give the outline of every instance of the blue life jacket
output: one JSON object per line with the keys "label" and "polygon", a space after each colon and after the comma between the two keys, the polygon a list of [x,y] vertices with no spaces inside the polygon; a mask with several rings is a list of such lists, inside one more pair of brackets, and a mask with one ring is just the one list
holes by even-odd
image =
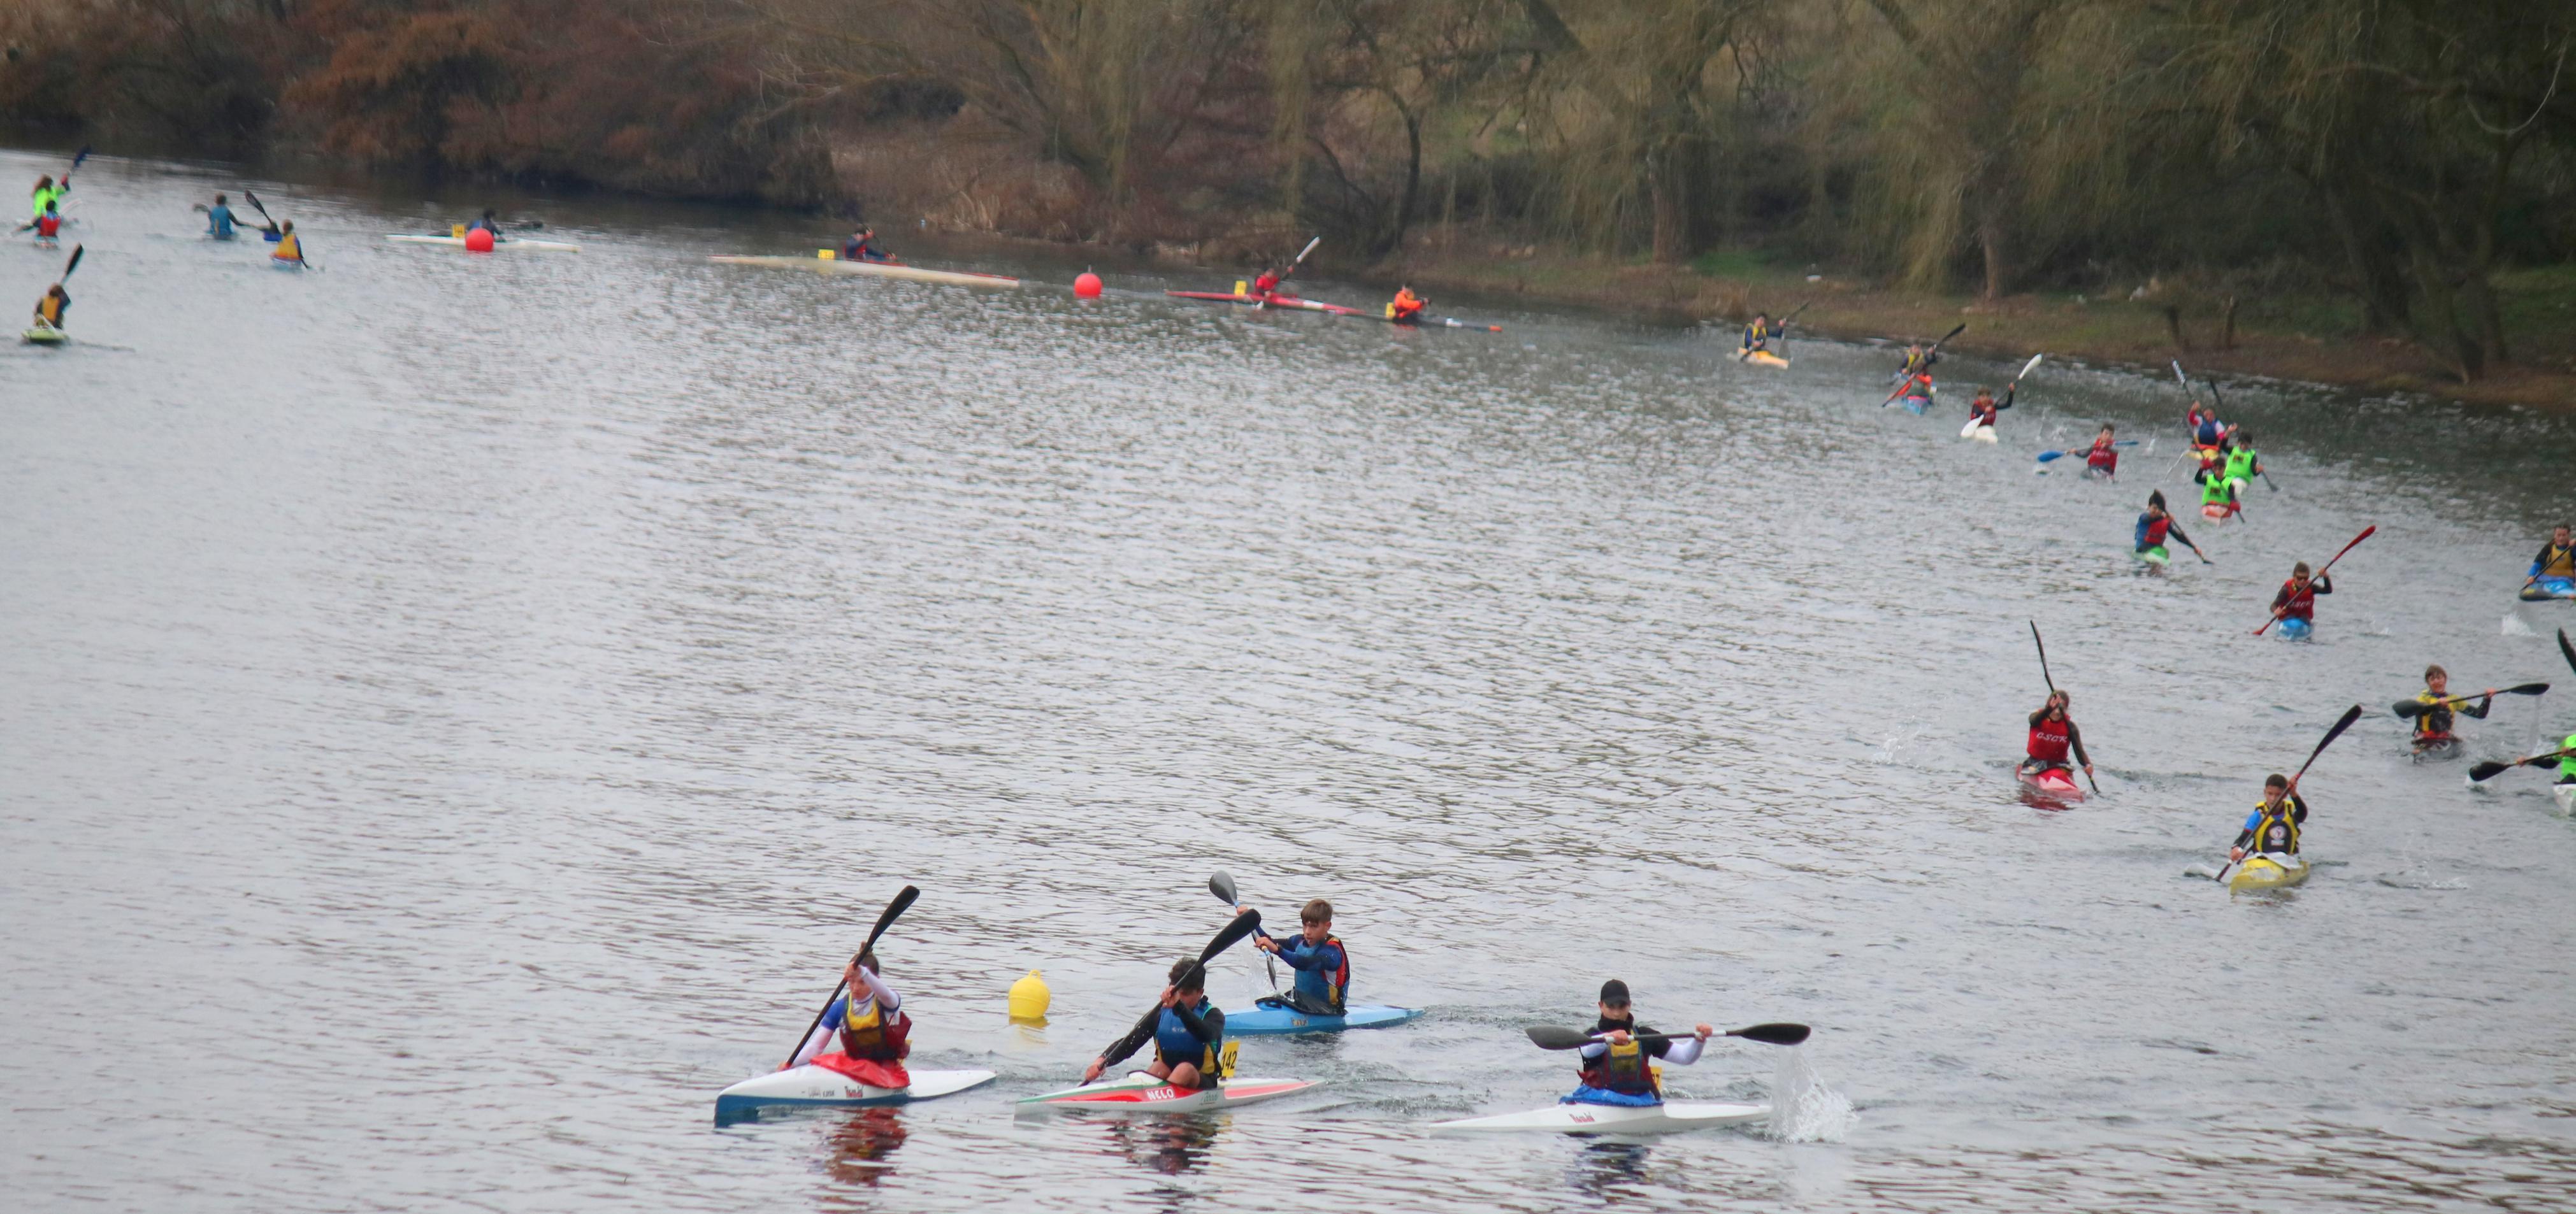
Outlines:
{"label": "blue life jacket", "polygon": [[232,213],[227,206],[217,205],[208,210],[209,223],[208,234],[214,238],[227,240],[235,238],[235,221]]}
{"label": "blue life jacket", "polygon": [[1350,968],[1346,945],[1336,937],[1329,936],[1320,944],[1310,944],[1300,935],[1283,942],[1283,954],[1324,956],[1339,954],[1331,965],[1295,969],[1293,989],[1314,1007],[1330,1008],[1337,1014],[1344,1009],[1350,977]]}
{"label": "blue life jacket", "polygon": [[[1154,1039],[1159,1059],[1169,1067],[1187,1063],[1197,1067],[1203,1075],[1212,1077],[1216,1073],[1219,1043],[1201,1041],[1192,1035],[1172,1009],[1166,1008],[1159,1012]],[[1190,1010],[1203,1018],[1214,1009],[1213,1003],[1204,997]]]}

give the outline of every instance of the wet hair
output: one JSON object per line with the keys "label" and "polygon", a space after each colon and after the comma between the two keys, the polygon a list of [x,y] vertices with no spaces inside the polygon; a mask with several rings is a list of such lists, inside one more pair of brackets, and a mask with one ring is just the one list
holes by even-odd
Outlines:
{"label": "wet hair", "polygon": [[1615,978],[1605,982],[1601,988],[1598,1002],[1611,1007],[1626,1007],[1631,1005],[1630,991],[1624,981]]}
{"label": "wet hair", "polygon": [[2112,423],[2104,422],[2101,427],[2102,433],[2115,433],[2115,427]]}
{"label": "wet hair", "polygon": [[1319,898],[1310,901],[1301,908],[1300,915],[1301,923],[1329,923],[1333,917],[1333,909],[1329,901]]}
{"label": "wet hair", "polygon": [[2151,507],[2161,509],[2167,505],[2166,500],[2160,490],[2152,490],[2148,502]]}
{"label": "wet hair", "polygon": [[2071,694],[2063,689],[2053,689],[2050,694],[2050,701],[2056,705],[2062,707],[2071,708]]}
{"label": "wet hair", "polygon": [[2424,677],[2428,681],[2437,676],[2447,678],[2447,671],[2441,666],[2437,664],[2431,664],[2425,668]]}
{"label": "wet hair", "polygon": [[1176,989],[1204,991],[1207,977],[1204,964],[1197,959],[1185,958],[1175,963],[1170,970],[1169,981]]}
{"label": "wet hair", "polygon": [[2277,773],[2273,773],[2265,778],[2265,789],[2279,788],[2286,790],[2290,784],[2287,778]]}

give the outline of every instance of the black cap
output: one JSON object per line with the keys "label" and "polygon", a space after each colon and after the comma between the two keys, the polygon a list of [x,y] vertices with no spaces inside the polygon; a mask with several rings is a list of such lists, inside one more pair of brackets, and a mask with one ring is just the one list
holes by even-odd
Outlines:
{"label": "black cap", "polygon": [[1632,1002],[1629,989],[1623,980],[1612,979],[1605,982],[1600,990],[1599,1003],[1612,1006],[1627,1006]]}

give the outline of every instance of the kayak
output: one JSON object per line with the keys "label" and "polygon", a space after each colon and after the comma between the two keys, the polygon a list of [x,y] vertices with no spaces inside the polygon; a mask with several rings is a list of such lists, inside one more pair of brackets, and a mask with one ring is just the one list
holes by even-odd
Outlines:
{"label": "kayak", "polygon": [[306,268],[305,263],[296,259],[277,257],[273,255],[269,259],[269,264],[272,269],[295,271],[300,271]]}
{"label": "kayak", "polygon": [[2445,736],[2440,738],[2414,742],[2412,758],[2417,763],[2454,760],[2463,755],[2464,745],[2456,736]]}
{"label": "kayak", "polygon": [[[1346,316],[1372,316],[1368,311],[1278,294],[1274,294],[1267,299],[1266,306],[1271,307],[1313,311]],[[1250,305],[1266,303],[1261,297],[1246,293],[1222,293],[1166,290],[1165,294],[1170,297]]]}
{"label": "kayak", "polygon": [[2167,566],[2170,560],[2169,550],[2164,545],[2156,545],[2134,553],[2140,560],[2153,567],[2161,569]]}
{"label": "kayak", "polygon": [[862,275],[932,283],[1000,288],[1018,288],[1022,281],[1006,276],[973,272],[934,270],[888,262],[850,261],[834,258],[810,257],[717,255],[709,258],[712,263],[807,269],[826,274]]}
{"label": "kayak", "polygon": [[1422,1010],[1380,1005],[1347,1005],[1342,1016],[1311,1015],[1264,999],[1250,1009],[1225,1011],[1225,1031],[1228,1036],[1255,1036],[1328,1033],[1348,1030],[1392,1027],[1424,1016]]}
{"label": "kayak", "polygon": [[1985,423],[1983,418],[1972,416],[1963,427],[1960,433],[1961,438],[1993,443],[1998,441],[1993,425]]}
{"label": "kayak", "polygon": [[2282,639],[2294,641],[2304,641],[2312,638],[2313,626],[2311,621],[2295,618],[2285,618],[2279,621],[2277,630]]}
{"label": "kayak", "polygon": [[2256,890],[2291,887],[2301,884],[2309,876],[2310,867],[2305,861],[2293,856],[2287,866],[2268,856],[2249,856],[2229,880],[2230,891]]}
{"label": "kayak", "polygon": [[808,1064],[748,1079],[724,1089],[717,1097],[715,1113],[717,1121],[756,1120],[762,1108],[838,1108],[895,1105],[953,1095],[990,1083],[996,1074],[988,1070],[911,1070],[909,1087],[887,1088],[866,1084],[832,1069]]}
{"label": "kayak", "polygon": [[1981,427],[1968,436],[1974,441],[1980,441],[1991,444],[1999,442],[1993,427]]}
{"label": "kayak", "polygon": [[1931,402],[1929,397],[1913,394],[1909,394],[1902,397],[1900,402],[1911,414],[1920,415],[1925,413]]}
{"label": "kayak", "polygon": [[2576,816],[2576,783],[2560,783],[2552,785],[2552,791],[2558,815],[2563,817]]}
{"label": "kayak", "polygon": [[2545,577],[2519,591],[2519,598],[2528,601],[2539,601],[2576,599],[2576,579]]}
{"label": "kayak", "polygon": [[1311,1081],[1277,1078],[1234,1078],[1215,1089],[1196,1091],[1180,1089],[1141,1071],[1119,1082],[1095,1084],[1024,1098],[1017,1102],[1016,1111],[1021,1115],[1080,1109],[1098,1109],[1112,1112],[1157,1114],[1213,1112],[1292,1095],[1319,1086]]}
{"label": "kayak", "polygon": [[1740,356],[1740,361],[1750,364],[1775,369],[1785,369],[1791,364],[1788,358],[1763,350],[1755,350]]}
{"label": "kayak", "polygon": [[[507,249],[578,252],[582,246],[577,244],[515,237],[503,237],[495,241],[495,252]],[[392,242],[434,245],[461,248],[465,247],[465,238],[456,236],[389,234],[386,239]]]}
{"label": "kayak", "polygon": [[69,342],[68,334],[60,329],[40,321],[35,325],[24,331],[21,338],[24,343],[48,346],[59,346]]}
{"label": "kayak", "polygon": [[2223,522],[2237,512],[2232,506],[2216,503],[2204,503],[2201,510],[2205,519]]}
{"label": "kayak", "polygon": [[2036,796],[2067,802],[2082,801],[2085,792],[2073,781],[2071,772],[2063,769],[2050,768],[2034,773],[2025,771],[2019,773],[2019,782],[2024,789]]}
{"label": "kayak", "polygon": [[1706,1102],[1668,1102],[1642,1107],[1585,1104],[1560,1104],[1530,1111],[1433,1123],[1429,1128],[1435,1133],[1548,1132],[1576,1135],[1657,1135],[1744,1124],[1768,1119],[1771,1111],[1768,1106]]}

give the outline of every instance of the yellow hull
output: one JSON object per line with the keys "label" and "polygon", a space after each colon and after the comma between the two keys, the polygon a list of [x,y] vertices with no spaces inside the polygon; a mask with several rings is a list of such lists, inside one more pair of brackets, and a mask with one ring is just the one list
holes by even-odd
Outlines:
{"label": "yellow hull", "polygon": [[2229,881],[2230,890],[2235,891],[2287,888],[2302,884],[2310,874],[2310,866],[2304,861],[2294,857],[2290,866],[2285,866],[2266,857],[2256,856],[2246,859]]}
{"label": "yellow hull", "polygon": [[1765,351],[1755,351],[1743,356],[1741,360],[1750,364],[1777,369],[1787,368],[1790,364],[1790,359]]}

